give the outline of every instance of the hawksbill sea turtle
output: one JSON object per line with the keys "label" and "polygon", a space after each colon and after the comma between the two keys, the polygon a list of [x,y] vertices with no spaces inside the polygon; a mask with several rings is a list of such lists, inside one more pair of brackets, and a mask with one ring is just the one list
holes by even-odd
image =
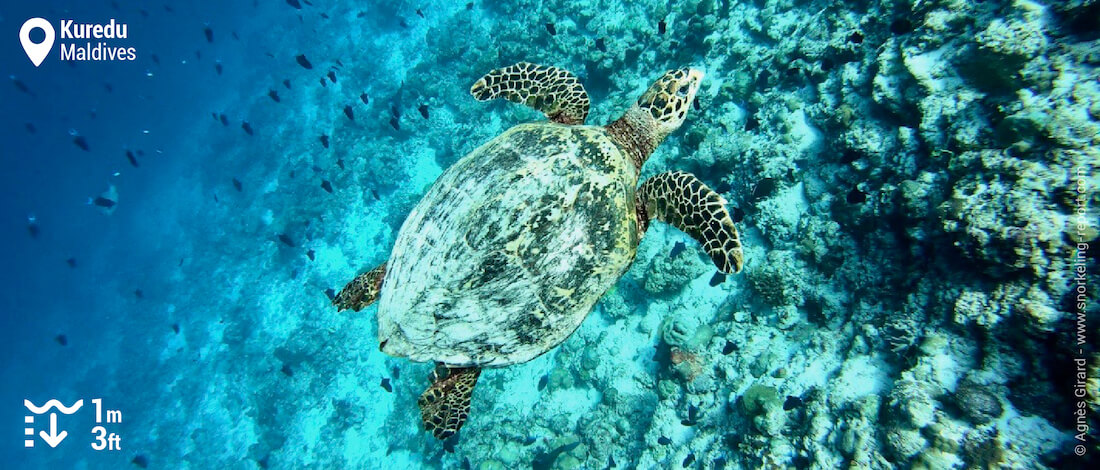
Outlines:
{"label": "hawksbill sea turtle", "polygon": [[686,68],[665,72],[619,119],[603,127],[584,125],[589,106],[588,94],[573,74],[555,67],[521,63],[491,71],[474,83],[469,92],[480,102],[500,97],[541,110],[550,121],[517,125],[462,158],[443,173],[406,218],[387,261],[350,281],[332,301],[341,310],[360,310],[378,300],[377,321],[379,348],[389,355],[437,364],[430,385],[418,400],[424,427],[438,439],[447,439],[459,430],[468,416],[472,392],[482,368],[507,366],[532,360],[563,342],[577,329],[603,294],[618,281],[632,262],[641,239],[653,218],[673,225],[698,240],[722,273],[740,272],[743,262],[741,243],[724,198],[687,172],[666,172],[638,184],[641,167],[657,146],[683,123],[704,75],[700,70]]}

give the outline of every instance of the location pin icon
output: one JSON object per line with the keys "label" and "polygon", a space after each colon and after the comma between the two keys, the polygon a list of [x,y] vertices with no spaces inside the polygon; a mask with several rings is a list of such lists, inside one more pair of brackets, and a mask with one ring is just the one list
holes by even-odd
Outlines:
{"label": "location pin icon", "polygon": [[[26,53],[34,65],[38,67],[48,55],[52,48],[55,37],[55,32],[52,26],[46,19],[40,18],[30,18],[22,26],[19,34],[21,43]],[[40,43],[34,43],[30,37],[30,33],[34,28],[39,28],[43,30],[45,34],[44,40]]]}

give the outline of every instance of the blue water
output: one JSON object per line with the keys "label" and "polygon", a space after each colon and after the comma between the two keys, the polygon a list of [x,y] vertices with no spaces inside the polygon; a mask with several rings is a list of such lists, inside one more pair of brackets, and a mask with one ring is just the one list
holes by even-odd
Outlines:
{"label": "blue water", "polygon": [[[1073,51],[1096,46],[1094,7],[980,2],[946,21],[949,1],[915,6],[821,2],[437,2],[317,0],[294,7],[285,2],[131,2],[113,1],[5,2],[0,12],[0,158],[0,384],[0,462],[7,468],[605,468],[614,460],[618,468],[931,467],[1087,468],[1097,455],[1094,326],[1078,345],[1072,331],[1096,317],[1096,250],[1096,234],[1071,234],[1072,192],[1081,184],[1086,225],[1096,224],[1100,92],[1095,57]],[[529,363],[483,373],[461,438],[444,445],[422,430],[416,402],[433,367],[386,356],[377,350],[374,308],[338,314],[325,294],[387,259],[404,216],[450,164],[513,125],[544,117],[515,103],[477,103],[467,92],[480,74],[524,59],[576,72],[593,100],[588,125],[614,121],[665,70],[691,65],[707,70],[698,105],[648,161],[642,177],[678,169],[689,170],[728,199],[745,245],[746,271],[722,281],[697,243],[671,226],[653,223],[633,266],[564,345]],[[137,50],[134,61],[62,62],[57,44],[39,68],[30,63],[17,38],[21,23],[32,17],[127,23],[129,37],[107,42]],[[24,436],[25,400],[85,405],[57,423],[69,433],[55,449],[36,435],[49,427],[48,412],[34,417],[34,436]],[[97,425],[121,438],[121,449],[95,450]],[[1080,264],[1088,293],[1078,308],[1071,273]],[[122,423],[94,422],[97,397],[104,410],[121,410]],[[112,188],[117,195],[109,211],[91,202]],[[1002,43],[993,40],[1000,20],[1015,26]],[[1084,386],[1073,358],[1091,361]],[[1049,59],[1062,80],[1040,78]]]}

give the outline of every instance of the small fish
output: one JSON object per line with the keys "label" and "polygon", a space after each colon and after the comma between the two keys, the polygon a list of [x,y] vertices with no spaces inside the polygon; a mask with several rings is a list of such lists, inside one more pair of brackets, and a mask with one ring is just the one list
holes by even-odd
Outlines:
{"label": "small fish", "polygon": [[396,130],[400,131],[400,126],[399,121],[397,117],[391,117],[389,121],[390,125]]}
{"label": "small fish", "polygon": [[371,194],[376,200],[380,200],[380,198],[377,192],[372,188],[369,189],[369,190]]}
{"label": "small fish", "polygon": [[736,344],[728,340],[727,339],[722,351],[722,355],[729,355],[737,350]]}
{"label": "small fish", "polygon": [[27,133],[35,134],[37,131],[36,127],[32,123],[28,122],[25,123],[25,129],[29,132]]}
{"label": "small fish", "polygon": [[730,210],[731,219],[734,223],[738,223],[745,219],[745,211],[738,207],[733,207],[731,211]]}
{"label": "small fish", "polygon": [[244,131],[246,133],[250,136],[254,136],[254,132],[249,122],[246,121],[242,121],[242,123],[241,127]]}
{"label": "small fish", "polygon": [[783,406],[784,411],[788,411],[802,406],[803,402],[801,398],[797,396],[789,395],[785,400]]}
{"label": "small fish", "polygon": [[143,291],[140,289],[136,289],[134,292],[135,297],[139,299],[143,299],[144,297]]}
{"label": "small fish", "polygon": [[130,462],[138,467],[143,469],[148,467],[148,458],[141,454],[137,454]]}
{"label": "small fish", "polygon": [[223,125],[224,126],[228,126],[228,120],[227,116],[223,113],[219,114],[218,118],[219,120]]}
{"label": "small fish", "polygon": [[717,286],[725,281],[726,277],[726,274],[720,271],[716,271],[710,280],[709,283],[710,286],[713,287]]}
{"label": "small fish", "polygon": [[340,59],[336,59],[335,61],[336,63],[336,67],[339,68],[343,67],[343,65],[344,65]]}
{"label": "small fish", "polygon": [[55,340],[59,345],[63,346],[67,346],[68,343],[66,335],[62,334],[58,334],[55,338]]}
{"label": "small fish", "polygon": [[314,261],[315,259],[315,252],[313,249],[309,249],[306,254],[310,261]]}
{"label": "small fish", "polygon": [[73,143],[81,149],[85,151],[90,151],[90,148],[88,144],[86,139],[82,136],[79,135],[74,137]]}
{"label": "small fish", "polygon": [[328,14],[323,12],[319,15],[324,19],[328,19],[330,18]]}
{"label": "small fish", "polygon": [[346,105],[343,110],[344,113],[348,119],[354,121],[354,116],[353,111],[350,105]]}
{"label": "small fish", "polygon": [[399,21],[399,25],[403,28],[407,28],[410,26],[404,18],[400,18]]}
{"label": "small fish", "polygon": [[396,104],[391,104],[391,115],[394,117],[399,119],[401,117],[401,113],[399,108],[398,108]]}
{"label": "small fish", "polygon": [[288,89],[292,88],[291,87],[291,84],[289,79],[284,79],[282,82],[283,85]]}
{"label": "small fish", "polygon": [[213,194],[213,198],[215,202],[215,203],[219,203],[220,201],[216,193]]}
{"label": "small fish", "polygon": [[223,65],[219,62],[217,63],[215,63],[215,68],[217,75],[222,75],[223,69]]}
{"label": "small fish", "polygon": [[181,257],[178,262],[178,267],[180,267],[182,266],[184,262],[184,258],[182,257]]}
{"label": "small fish", "polygon": [[658,24],[658,33],[662,35],[666,33],[667,25],[665,21],[661,20]]}
{"label": "small fish", "polygon": [[336,295],[336,292],[331,288],[326,288],[324,292],[326,295],[330,300],[334,300]]}
{"label": "small fish", "polygon": [[608,468],[615,468],[618,466],[617,465],[613,457],[609,455]]}
{"label": "small fish", "polygon": [[425,16],[421,9],[417,9],[416,12],[416,14],[422,18],[425,18]]}
{"label": "small fish", "polygon": [[549,374],[545,374],[547,375],[542,376],[538,382],[537,387],[538,390],[541,391],[545,389],[548,384],[549,376]]}
{"label": "small fish", "polygon": [[13,85],[20,91],[28,94],[34,96],[34,94],[24,82],[17,78],[13,75],[11,78]]}
{"label": "small fish", "polygon": [[293,371],[289,364],[284,363],[281,368],[280,371],[285,375],[288,377],[292,377],[293,375]]}
{"label": "small fish", "polygon": [[754,201],[766,198],[770,196],[775,192],[777,185],[775,178],[767,177],[757,182],[752,191],[752,198]]}
{"label": "small fish", "polygon": [[380,383],[381,387],[387,391],[388,392],[392,393],[392,387],[389,378],[382,378]]}
{"label": "small fish", "polygon": [[556,28],[554,24],[552,23],[546,23],[545,25],[546,29],[551,36],[557,35],[556,34]]}
{"label": "small fish", "polygon": [[333,193],[333,189],[330,182],[327,180],[322,180],[321,187],[324,190],[329,193]]}
{"label": "small fish", "polygon": [[682,463],[682,467],[686,468],[695,462],[695,457],[694,453],[689,453],[689,455],[684,459]]}
{"label": "small fish", "polygon": [[849,192],[846,197],[846,201],[850,204],[861,204],[867,201],[867,194],[861,191],[857,186]]}
{"label": "small fish", "polygon": [[299,54],[301,55],[296,56],[296,60],[299,65],[306,69],[312,69],[313,67],[309,60],[308,60],[304,54]]}
{"label": "small fish", "polygon": [[67,265],[71,268],[76,268],[77,264],[75,257],[71,257],[66,260]]}
{"label": "small fish", "polygon": [[698,96],[697,96],[693,98],[693,106],[694,110],[698,111],[702,109],[701,108],[700,102]]}
{"label": "small fish", "polygon": [[302,7],[298,0],[286,0],[286,3],[291,6],[297,9],[301,10],[303,8]]}
{"label": "small fish", "polygon": [[235,189],[239,192],[243,191],[242,190],[242,184],[236,177],[232,178],[232,184]]}
{"label": "small fish", "polygon": [[759,120],[754,116],[749,116],[746,120],[744,129],[747,131],[751,131],[759,127]]}
{"label": "small fish", "polygon": [[555,462],[562,453],[568,453],[580,445],[581,441],[577,441],[570,444],[562,445],[549,452],[537,454],[533,460],[532,465],[533,470],[548,470],[553,467]]}
{"label": "small fish", "polygon": [[359,97],[363,103],[365,105],[369,104],[369,98],[368,94],[364,92]]}
{"label": "small fish", "polygon": [[688,410],[688,417],[680,421],[683,426],[693,426],[697,424],[697,420],[698,408],[693,405],[689,405]]}
{"label": "small fish", "polygon": [[327,82],[325,78],[323,77],[322,76],[319,80],[319,81],[322,86],[323,87],[327,87]]}
{"label": "small fish", "polygon": [[214,39],[212,30],[209,26],[205,26],[207,27],[204,27],[204,33],[205,37],[208,42],[208,43],[212,43]]}
{"label": "small fish", "polygon": [[424,119],[428,119],[429,117],[428,106],[425,104],[421,104],[418,108],[418,110]]}
{"label": "small fish", "polygon": [[273,101],[277,102],[277,103],[281,101],[277,91],[272,89],[273,90],[269,90],[268,95]]}
{"label": "small fish", "polygon": [[126,152],[126,156],[131,165],[136,168],[140,166],[134,155],[132,151],[128,150]]}
{"label": "small fish", "polygon": [[180,332],[180,325],[177,323],[173,323],[172,325],[171,323],[171,328],[175,334],[179,334]]}
{"label": "small fish", "polygon": [[472,10],[474,7],[474,3],[472,2],[468,2],[466,5],[466,10]]}
{"label": "small fish", "polygon": [[297,247],[296,246],[290,237],[285,234],[281,233],[280,232],[277,237],[279,241],[291,248]]}
{"label": "small fish", "polygon": [[669,438],[664,436],[660,436],[658,439],[658,444],[663,445],[668,445],[672,442]]}
{"label": "small fish", "polygon": [[601,37],[602,38],[597,38],[595,44],[597,49],[602,52],[607,52],[606,43],[605,39]]}
{"label": "small fish", "polygon": [[344,161],[342,159],[338,159],[336,163],[339,168],[341,169],[345,169]]}
{"label": "small fish", "polygon": [[534,436],[527,436],[524,441],[523,444],[525,446],[529,446],[537,442],[537,438]]}
{"label": "small fish", "polygon": [[686,247],[685,243],[681,241],[677,241],[670,252],[670,258],[674,258],[684,251]]}
{"label": "small fish", "polygon": [[332,84],[337,82],[336,75],[334,71],[330,70],[327,74],[327,77],[331,80]]}
{"label": "small fish", "polygon": [[30,220],[27,227],[29,236],[33,239],[37,239],[40,231],[38,224],[34,220]]}
{"label": "small fish", "polygon": [[329,138],[327,135],[323,134],[319,137],[319,139],[324,148],[329,148]]}

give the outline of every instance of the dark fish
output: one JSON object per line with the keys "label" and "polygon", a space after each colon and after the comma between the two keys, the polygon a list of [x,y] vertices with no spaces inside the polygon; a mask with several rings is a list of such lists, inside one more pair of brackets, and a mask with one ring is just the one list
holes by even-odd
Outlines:
{"label": "dark fish", "polygon": [[717,286],[725,281],[726,277],[726,274],[720,271],[716,271],[710,280],[709,283],[710,286],[713,287]]}
{"label": "dark fish", "polygon": [[281,101],[279,96],[276,90],[269,90],[268,96],[274,101],[277,102],[277,103]]}
{"label": "dark fish", "polygon": [[769,197],[775,192],[777,185],[775,178],[768,177],[760,180],[753,188],[751,197],[754,201]]}
{"label": "dark fish", "polygon": [[134,155],[131,151],[127,150],[126,152],[126,156],[132,166],[136,168],[140,166]]}
{"label": "dark fish", "polygon": [[315,252],[313,249],[309,249],[306,254],[310,261],[314,261],[315,259]]}
{"label": "dark fish", "polygon": [[867,194],[861,191],[857,187],[854,188],[847,194],[846,199],[849,204],[861,204],[867,201]]}
{"label": "dark fish", "polygon": [[369,191],[376,200],[380,200],[380,198],[376,191],[372,188]]}
{"label": "dark fish", "polygon": [[319,137],[319,139],[324,148],[329,148],[329,138],[327,135],[323,134]]}
{"label": "dark fish", "polygon": [[744,129],[747,131],[751,131],[759,127],[759,120],[754,116],[749,116],[746,120]]}
{"label": "dark fish", "polygon": [[426,104],[421,104],[418,108],[418,110],[424,119],[428,119],[429,118],[428,107]]}
{"label": "dark fish", "polygon": [[695,462],[695,457],[694,453],[689,453],[689,455],[684,459],[682,463],[682,467],[686,468]]}
{"label": "dark fish", "polygon": [[400,18],[399,21],[399,25],[403,28],[407,28],[410,26],[404,18]]}
{"label": "dark fish", "polygon": [[674,245],[670,253],[670,258],[674,258],[684,251],[686,247],[685,243],[681,241],[677,241]]}
{"label": "dark fish", "polygon": [[293,371],[290,366],[290,365],[284,363],[281,368],[280,371],[285,375],[288,377],[292,377],[293,375]]}
{"label": "dark fish", "polygon": [[220,201],[216,193],[214,193],[213,196],[214,201],[217,203],[221,202]]}
{"label": "dark fish", "polygon": [[608,469],[617,467],[617,465],[613,457],[609,455]]}
{"label": "dark fish", "polygon": [[296,171],[294,170],[290,170],[289,175],[290,178],[294,178],[296,174]]}
{"label": "dark fish", "polygon": [[799,407],[803,405],[803,401],[800,397],[791,395],[785,399],[783,406],[783,410],[788,411]]}
{"label": "dark fish", "polygon": [[240,38],[237,32],[236,31],[232,31],[231,34],[234,40],[240,40]]}
{"label": "dark fish", "polygon": [[549,378],[549,374],[545,374],[547,375],[542,376],[538,382],[537,387],[538,390],[540,391],[544,390],[548,383]]}
{"label": "dark fish", "polygon": [[472,10],[474,6],[474,3],[472,2],[468,2],[466,5],[466,9],[468,10]]}
{"label": "dark fish", "polygon": [[577,441],[570,444],[560,446],[557,448],[547,453],[540,453],[535,456],[532,463],[533,470],[548,470],[553,467],[554,464],[557,459],[562,453],[566,453],[579,446],[580,441]]}
{"label": "dark fish", "polygon": [[218,75],[222,75],[223,69],[223,67],[221,63],[220,62],[215,64],[215,68],[216,72]]}
{"label": "dark fish", "polygon": [[171,326],[171,327],[174,332],[174,333],[179,334],[180,330],[180,325],[177,323],[173,323]]}
{"label": "dark fish", "polygon": [[333,193],[333,189],[330,182],[326,180],[322,180],[321,186],[325,191],[329,193]]}
{"label": "dark fish", "polygon": [[242,128],[248,135],[253,136],[254,132],[250,124],[246,121],[242,121]]}
{"label": "dark fish", "polygon": [[391,104],[391,115],[394,117],[399,119],[401,117],[401,113],[399,108],[398,108],[396,104]]}
{"label": "dark fish", "polygon": [[697,96],[693,98],[693,106],[694,110],[698,111],[702,109],[701,108],[700,102],[698,96]]}
{"label": "dark fish", "polygon": [[607,52],[606,43],[605,39],[603,38],[597,38],[595,44],[597,49],[602,52]]}
{"label": "dark fish", "polygon": [[159,65],[160,65],[159,57],[155,54],[151,54],[150,57],[154,64]]}
{"label": "dark fish", "polygon": [[331,83],[335,83],[337,82],[336,75],[334,71],[330,70],[327,74],[327,77],[333,82]]}
{"label": "dark fish", "polygon": [[660,436],[658,439],[658,444],[663,445],[668,445],[672,442],[669,438],[664,436]]}
{"label": "dark fish", "polygon": [[330,18],[328,14],[323,12],[319,15],[324,19],[328,19]]}
{"label": "dark fish", "polygon": [[[30,237],[36,239],[39,234],[39,228],[37,224],[33,222],[28,224],[28,233]],[[376,198],[377,200],[377,195]]]}
{"label": "dark fish", "polygon": [[455,446],[458,442],[459,436],[458,434],[454,434],[442,442],[443,450],[447,453],[451,453],[451,454],[455,453]]}
{"label": "dark fish", "polygon": [[283,85],[288,89],[292,88],[291,87],[291,84],[289,79],[284,79],[282,82]]}
{"label": "dark fish", "polygon": [[359,97],[361,100],[365,105],[369,104],[369,98],[368,94],[364,92]]}
{"label": "dark fish", "polygon": [[724,355],[728,355],[732,353],[737,350],[736,344],[728,340],[727,341],[723,348],[722,353]]}
{"label": "dark fish", "polygon": [[182,257],[181,257],[178,262],[178,267],[180,267],[182,266],[184,262],[184,258]]}
{"label": "dark fish", "polygon": [[80,148],[85,151],[90,151],[89,146],[86,140],[83,136],[74,136],[73,143]]}
{"label": "dark fish", "polygon": [[338,159],[336,163],[339,168],[341,169],[345,169],[344,161],[342,159]]}
{"label": "dark fish", "polygon": [[738,223],[742,221],[746,215],[744,211],[739,207],[733,207],[730,212],[731,218],[734,223]]}
{"label": "dark fish", "polygon": [[523,445],[525,446],[529,446],[537,442],[537,438],[534,436],[527,436],[524,440]]}
{"label": "dark fish", "polygon": [[463,461],[461,466],[463,470],[472,470],[472,467],[468,457],[463,457]]}
{"label": "dark fish", "polygon": [[380,383],[381,387],[387,391],[392,393],[392,387],[389,378],[382,378]]}
{"label": "dark fish", "polygon": [[218,118],[219,120],[223,125],[224,126],[228,126],[228,121],[227,116],[223,113],[219,114]]}
{"label": "dark fish", "polygon": [[77,265],[76,259],[73,257],[71,257],[66,260],[67,265],[71,268],[75,268]]}
{"label": "dark fish", "polygon": [[277,237],[279,241],[291,248],[297,247],[296,246],[289,236],[285,235],[287,234],[280,233]]}
{"label": "dark fish", "polygon": [[25,123],[25,128],[28,132],[32,134],[36,133],[37,129],[36,128],[32,123],[28,122]]}
{"label": "dark fish", "polygon": [[354,116],[353,111],[350,105],[346,105],[343,110],[344,114],[346,115],[349,120],[353,120],[354,122]]}
{"label": "dark fish", "polygon": [[425,16],[421,9],[417,9],[416,12],[416,14],[422,18],[425,18]]}
{"label": "dark fish", "polygon": [[106,198],[102,196],[98,196],[93,199],[93,204],[99,207],[102,207],[108,209],[116,205],[116,201]]}
{"label": "dark fish", "polygon": [[306,69],[312,69],[313,67],[309,60],[308,60],[304,54],[299,54],[301,55],[296,56],[296,60],[299,65]]}
{"label": "dark fish", "polygon": [[330,300],[334,300],[336,295],[336,292],[331,288],[326,288],[324,292],[326,295]]}
{"label": "dark fish", "polygon": [[134,292],[135,297],[139,299],[143,299],[144,297],[143,291],[140,289],[136,289]]}
{"label": "dark fish", "polygon": [[854,44],[860,44],[864,41],[864,37],[861,32],[855,31],[848,36],[848,41]]}
{"label": "dark fish", "polygon": [[325,78],[323,77],[322,76],[319,80],[319,81],[322,86],[323,87],[327,87],[327,82]]}
{"label": "dark fish", "polygon": [[204,28],[204,33],[205,37],[208,42],[208,43],[212,43],[214,38],[213,37],[213,33],[212,29],[208,26]]}
{"label": "dark fish", "polygon": [[63,346],[67,346],[68,343],[66,335],[62,334],[60,334],[55,337],[55,341],[60,345]]}
{"label": "dark fish", "polygon": [[665,21],[661,20],[658,24],[658,33],[663,35],[664,33],[665,35],[667,25]]}
{"label": "dark fish", "polygon": [[396,130],[400,131],[400,126],[399,121],[397,117],[391,117],[389,122],[392,127]]}
{"label": "dark fish", "polygon": [[336,59],[335,61],[338,68],[343,66],[344,65],[340,59]]}
{"label": "dark fish", "polygon": [[17,78],[12,75],[11,79],[14,86],[20,91],[34,96],[34,93],[32,93],[26,84]]}
{"label": "dark fish", "polygon": [[239,192],[243,191],[242,190],[242,183],[236,178],[232,178],[232,184],[235,189]]}
{"label": "dark fish", "polygon": [[697,424],[698,407],[693,405],[689,405],[688,409],[687,418],[680,421],[683,426],[693,426]]}
{"label": "dark fish", "polygon": [[554,24],[552,23],[546,23],[545,26],[549,34],[553,36],[556,35],[556,28]]}
{"label": "dark fish", "polygon": [[140,468],[148,468],[148,458],[143,455],[139,454],[135,456],[130,462]]}
{"label": "dark fish", "polygon": [[297,9],[302,9],[301,5],[298,0],[286,0],[286,3],[291,6]]}

